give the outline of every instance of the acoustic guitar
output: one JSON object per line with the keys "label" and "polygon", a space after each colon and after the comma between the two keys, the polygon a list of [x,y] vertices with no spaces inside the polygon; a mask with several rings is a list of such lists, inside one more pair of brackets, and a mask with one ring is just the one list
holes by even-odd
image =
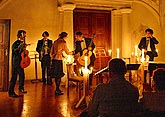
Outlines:
{"label": "acoustic guitar", "polygon": [[23,51],[21,53],[21,57],[22,57],[20,65],[22,68],[25,68],[29,66],[31,62],[31,60],[29,56],[28,57],[29,52],[30,51],[26,50],[26,47],[31,44],[25,44],[25,40],[24,38],[23,47]]}
{"label": "acoustic guitar", "polygon": [[78,59],[78,61],[80,65],[85,66],[85,55],[87,58],[87,62],[86,62],[88,67],[88,65],[89,65],[91,61],[90,58],[92,54],[92,52],[93,51],[89,50],[89,47],[91,47],[93,42],[94,37],[95,39],[95,35],[94,33],[91,39],[91,41],[89,45],[87,48],[83,50],[82,57],[81,55]]}

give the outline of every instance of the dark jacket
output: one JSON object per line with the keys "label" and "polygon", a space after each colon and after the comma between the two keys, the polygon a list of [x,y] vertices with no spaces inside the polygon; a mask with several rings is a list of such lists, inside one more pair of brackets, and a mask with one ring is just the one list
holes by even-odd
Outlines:
{"label": "dark jacket", "polygon": [[[41,54],[40,53],[42,49],[43,51],[44,39],[41,39],[40,41],[39,39],[37,45],[36,50],[39,54],[39,58],[41,58]],[[52,44],[52,40],[48,39],[48,48],[51,49]],[[50,54],[50,51],[47,53]]]}
{"label": "dark jacket", "polygon": [[[85,48],[86,50],[89,46],[92,47],[92,51],[91,49],[92,53],[92,54],[90,58],[91,60],[91,62],[89,66],[94,66],[95,56],[93,52],[93,51],[95,47],[95,45],[92,39],[90,38],[84,38],[86,45],[87,48]],[[74,50],[75,54],[80,53],[80,55],[81,57],[83,53],[83,49],[81,47],[81,41],[76,41],[75,44],[75,52]]]}
{"label": "dark jacket", "polygon": [[[156,57],[158,56],[158,55],[156,51],[155,43],[156,44],[158,44],[159,43],[155,37],[151,38],[150,39],[150,47],[152,52],[155,58]],[[138,46],[138,47],[140,50],[145,49],[147,49],[146,41],[146,37],[143,37],[140,42]]]}
{"label": "dark jacket", "polygon": [[[12,66],[13,68],[17,68],[18,66],[20,66],[20,63],[22,58],[21,56],[21,52],[23,51],[23,44],[21,44],[21,41],[20,40],[17,40],[13,43],[13,45],[12,45]],[[22,46],[21,46],[22,45]]]}

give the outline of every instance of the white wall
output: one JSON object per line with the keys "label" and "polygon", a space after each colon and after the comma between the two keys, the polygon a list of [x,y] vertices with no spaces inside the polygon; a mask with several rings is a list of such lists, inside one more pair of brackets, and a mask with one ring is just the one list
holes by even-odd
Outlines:
{"label": "white wall", "polygon": [[[30,51],[35,51],[37,43],[37,40],[42,38],[42,33],[46,30],[48,31],[50,35],[49,37],[53,40],[57,39],[58,38],[59,30],[59,25],[58,27],[59,22],[58,17],[59,13],[57,9],[57,4],[56,0],[26,0],[28,1],[22,0],[13,0],[15,1],[10,0],[4,7],[0,9],[0,18],[3,19],[11,19],[11,27],[10,46],[16,39],[17,32],[19,29],[23,29],[27,31],[27,36],[26,41],[27,43],[31,43],[31,46],[27,47],[30,53],[29,54],[30,57],[33,57],[33,52]],[[35,79],[34,60],[33,58],[30,65],[27,69],[26,67],[25,70],[26,79]],[[41,77],[40,62],[38,62],[38,69],[39,67],[38,74],[41,79]],[[11,77],[11,46],[10,49],[10,72],[9,76]]]}

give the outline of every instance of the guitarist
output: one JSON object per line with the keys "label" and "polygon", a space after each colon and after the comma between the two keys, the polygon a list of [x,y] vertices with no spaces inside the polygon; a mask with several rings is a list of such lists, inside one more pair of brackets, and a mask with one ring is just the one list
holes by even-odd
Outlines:
{"label": "guitarist", "polygon": [[[75,39],[76,37],[75,48],[74,53],[75,57],[76,65],[77,63],[76,68],[76,73],[79,74],[79,68],[83,67],[81,66],[83,65],[80,65],[78,61],[79,57],[81,57],[83,55],[83,51],[86,49],[88,49],[91,53],[92,51],[92,55],[90,57],[90,62],[88,66],[88,69],[91,69],[89,68],[94,66],[95,56],[93,52],[93,51],[95,47],[95,45],[92,38],[86,38],[84,37],[82,32],[76,32]],[[90,75],[89,78],[89,83],[91,86],[92,82],[92,75]]]}
{"label": "guitarist", "polygon": [[17,79],[17,75],[19,75],[19,91],[22,93],[27,93],[26,89],[25,91],[24,88],[24,81],[25,77],[24,68],[23,68],[20,66],[21,60],[22,59],[21,54],[23,51],[24,47],[24,43],[26,35],[26,31],[22,30],[19,30],[17,34],[17,39],[12,45],[12,76],[10,82],[9,89],[8,91],[9,97],[19,97],[14,91],[15,86]]}
{"label": "guitarist", "polygon": [[[48,39],[49,35],[50,34],[46,31],[42,33],[42,37],[43,37],[40,41],[39,39],[37,45],[36,50],[39,54],[39,61],[41,62],[42,74],[42,80],[43,84],[46,84],[46,82],[48,85],[52,85],[52,82],[49,76],[50,66],[50,62],[51,60],[50,55],[50,51],[52,44],[52,40]],[[45,74],[46,72],[47,74],[47,82],[46,81]]]}

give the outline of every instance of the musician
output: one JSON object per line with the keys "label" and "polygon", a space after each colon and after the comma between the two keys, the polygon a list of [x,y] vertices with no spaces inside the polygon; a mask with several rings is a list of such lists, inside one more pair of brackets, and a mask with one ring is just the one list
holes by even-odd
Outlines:
{"label": "musician", "polygon": [[[79,68],[83,67],[79,64],[78,60],[80,56],[81,57],[84,53],[83,53],[85,49],[88,49],[91,53],[92,51],[92,55],[88,58],[90,58],[90,64],[88,66],[89,69],[94,66],[95,56],[93,52],[93,51],[95,47],[95,45],[92,38],[86,38],[84,37],[82,32],[76,32],[75,39],[76,37],[75,48],[74,52],[75,56],[75,60],[77,64],[76,73],[79,74]],[[92,73],[89,77],[89,82],[91,86],[92,83]]]}
{"label": "musician", "polygon": [[[37,45],[36,50],[39,54],[39,61],[41,62],[42,74],[42,80],[43,84],[47,84],[46,83],[49,85],[53,84],[52,83],[52,82],[49,75],[50,67],[50,62],[51,60],[50,55],[50,51],[52,44],[52,40],[48,39],[49,35],[50,34],[46,31],[42,33],[42,37],[43,37],[40,41],[39,39]],[[45,72],[47,76],[46,75],[47,79],[47,81],[45,77],[45,76]]]}
{"label": "musician", "polygon": [[16,94],[14,90],[17,79],[17,75],[19,75],[19,91],[22,93],[27,93],[27,92],[24,88],[24,81],[25,77],[24,68],[23,69],[20,65],[22,59],[21,54],[23,51],[25,47],[24,43],[26,35],[26,31],[22,30],[18,30],[17,37],[18,38],[12,45],[12,76],[10,82],[9,89],[8,91],[9,97],[18,97],[20,96]]}
{"label": "musician", "polygon": [[158,44],[159,43],[155,37],[153,35],[153,30],[148,28],[148,29],[145,30],[146,36],[141,38],[139,45],[138,46],[140,50],[144,49],[145,53],[145,55],[148,55],[149,57],[149,61],[154,61],[154,57],[157,57],[158,56],[158,52],[157,54],[155,44]]}
{"label": "musician", "polygon": [[[139,44],[138,47],[140,50],[144,49],[145,55],[145,59],[147,54],[149,57],[149,61],[154,61],[154,57],[157,57],[158,55],[158,53],[157,53],[155,45],[159,43],[157,39],[153,36],[153,30],[149,28],[145,30],[146,36],[141,39]],[[145,74],[144,77],[144,82],[146,82],[146,78],[147,72],[145,69],[144,74]],[[150,71],[150,78],[152,75],[152,71]]]}

